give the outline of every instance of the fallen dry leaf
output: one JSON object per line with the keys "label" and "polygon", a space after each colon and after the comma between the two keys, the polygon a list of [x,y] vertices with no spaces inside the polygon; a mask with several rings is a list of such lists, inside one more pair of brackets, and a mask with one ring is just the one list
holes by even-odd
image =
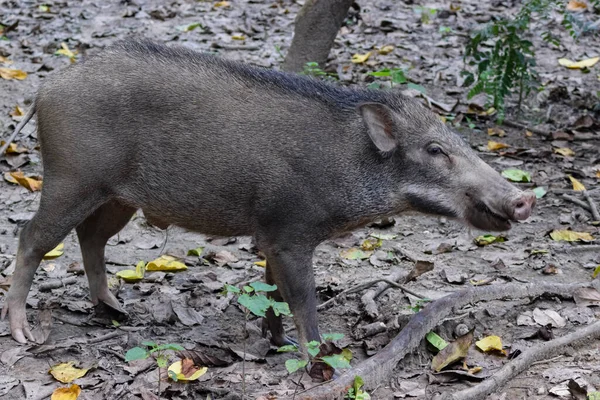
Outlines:
{"label": "fallen dry leaf", "polygon": [[356,54],[352,55],[351,62],[355,64],[361,64],[367,61],[371,55],[371,52],[367,52],[366,54]]}
{"label": "fallen dry leaf", "polygon": [[377,52],[382,55],[386,55],[390,53],[394,50],[394,46],[392,45],[386,45],[382,47],[378,49],[377,48]]}
{"label": "fallen dry leaf", "polygon": [[586,307],[593,306],[600,306],[600,292],[594,288],[581,288],[576,290],[574,294],[574,299],[577,305]]}
{"label": "fallen dry leaf", "polygon": [[414,266],[410,273],[406,276],[404,283],[407,283],[415,279],[419,276],[434,269],[434,263],[429,261],[417,260]]}
{"label": "fallen dry leaf", "polygon": [[233,35],[230,37],[234,40],[242,41],[246,39],[246,37],[242,35]]}
{"label": "fallen dry leaf", "polygon": [[383,242],[381,239],[380,239],[372,237],[365,239],[361,245],[361,249],[365,251],[371,251],[375,250],[381,246]]}
{"label": "fallen dry leaf", "polygon": [[553,230],[550,234],[551,238],[556,241],[577,241],[581,240],[586,241],[593,241],[594,237],[590,233],[584,232],[577,232],[569,230]]}
{"label": "fallen dry leaf", "polygon": [[585,2],[578,0],[570,0],[565,8],[570,11],[579,11],[587,9],[587,5]]}
{"label": "fallen dry leaf", "polygon": [[468,333],[460,337],[455,341],[451,343],[441,351],[433,358],[431,367],[434,371],[438,372],[445,367],[466,357],[469,348],[473,341],[473,330]]}
{"label": "fallen dry leaf", "polygon": [[58,364],[52,367],[49,372],[54,378],[63,383],[69,383],[76,379],[83,377],[90,369],[82,369],[74,367],[75,361],[70,361],[70,362]]}
{"label": "fallen dry leaf", "polygon": [[340,256],[346,259],[355,260],[361,260],[369,258],[373,253],[373,251],[364,251],[360,249],[356,248],[350,248],[341,251]]}
{"label": "fallen dry leaf", "polygon": [[15,172],[10,172],[4,175],[5,180],[11,183],[15,183],[20,185],[24,187],[33,192],[41,190],[42,186],[42,180],[37,177],[26,177],[22,171],[17,171]]}
{"label": "fallen dry leaf", "polygon": [[20,106],[18,105],[16,105],[14,110],[10,112],[10,115],[14,117],[20,117],[24,115],[24,113]]}
{"label": "fallen dry leaf", "polygon": [[496,351],[501,353],[506,356],[507,354],[506,350],[503,349],[502,342],[500,337],[495,335],[491,335],[493,336],[488,336],[476,342],[476,347],[485,352],[489,352]]}
{"label": "fallen dry leaf", "polygon": [[267,261],[266,260],[263,260],[255,262],[253,264],[260,267],[266,268],[267,264]]}
{"label": "fallen dry leaf", "polygon": [[176,378],[176,381],[184,381],[184,382],[197,380],[198,378],[206,373],[208,369],[207,367],[196,367],[193,360],[189,358],[185,358],[172,364],[168,368],[168,372],[169,376],[173,379],[172,374],[174,374]]}
{"label": "fallen dry leaf", "polygon": [[[12,142],[11,142],[7,148],[5,153],[8,154],[19,154],[23,153],[28,152],[28,149],[24,147],[19,147],[16,143]],[[5,141],[0,141],[0,146],[3,146],[5,143]],[[15,179],[13,183],[17,183]]]}
{"label": "fallen dry leaf", "polygon": [[122,279],[126,282],[130,283],[137,282],[143,279],[145,274],[146,267],[146,263],[143,261],[139,261],[136,266],[135,270],[130,269],[118,271],[116,274],[116,276]]}
{"label": "fallen dry leaf", "polygon": [[564,58],[559,59],[558,62],[560,65],[564,66],[569,69],[581,69],[590,68],[594,66],[600,59],[600,57],[595,57],[575,62],[568,59]]}
{"label": "fallen dry leaf", "polygon": [[553,327],[560,328],[566,326],[566,320],[561,316],[556,311],[548,309],[542,310],[538,308],[535,308],[532,313],[533,319],[536,323],[544,327],[549,325]]}
{"label": "fallen dry leaf", "polygon": [[1,56],[0,57],[0,63],[11,64],[12,64],[12,61],[5,57]]}
{"label": "fallen dry leaf", "polygon": [[487,130],[489,136],[496,136],[503,137],[506,135],[505,131],[497,127],[492,127],[494,128],[488,128],[488,132]]}
{"label": "fallen dry leaf", "polygon": [[11,80],[14,79],[19,80],[23,80],[27,77],[27,73],[21,70],[8,68],[0,68],[0,77],[7,80]]}
{"label": "fallen dry leaf", "polygon": [[159,271],[174,272],[187,270],[187,266],[183,263],[179,261],[174,257],[167,255],[163,255],[158,258],[148,263],[146,267],[146,271]]}
{"label": "fallen dry leaf", "polygon": [[555,148],[553,153],[560,154],[567,157],[571,157],[575,155],[575,153],[572,149],[568,148]]}
{"label": "fallen dry leaf", "polygon": [[568,175],[569,178],[573,186],[573,190],[578,191],[585,191],[586,189],[584,185],[579,181],[575,178],[570,175]]}
{"label": "fallen dry leaf", "polygon": [[488,150],[493,151],[494,151],[510,147],[509,145],[499,142],[492,141],[488,141],[487,148],[488,146]]}
{"label": "fallen dry leaf", "polygon": [[215,3],[214,2],[213,7],[217,8],[221,7],[226,8],[230,6],[230,2],[228,1],[219,1]]}
{"label": "fallen dry leaf", "polygon": [[76,61],[76,56],[78,52],[76,51],[74,52],[69,49],[66,43],[62,42],[61,45],[61,49],[57,50],[54,54],[57,55],[61,55],[69,58],[69,59],[71,63],[75,63]]}
{"label": "fallen dry leaf", "polygon": [[52,250],[44,255],[43,259],[47,260],[56,258],[61,256],[64,252],[64,243],[61,243],[58,245]]}
{"label": "fallen dry leaf", "polygon": [[76,400],[81,392],[81,388],[76,384],[74,384],[69,387],[62,387],[55,389],[51,396],[51,400]]}

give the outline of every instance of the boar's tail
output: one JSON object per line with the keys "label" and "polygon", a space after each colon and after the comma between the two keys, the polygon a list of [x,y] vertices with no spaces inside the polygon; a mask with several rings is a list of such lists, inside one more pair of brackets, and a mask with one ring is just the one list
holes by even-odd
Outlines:
{"label": "boar's tail", "polygon": [[16,137],[23,128],[29,121],[32,118],[36,111],[35,103],[33,103],[30,108],[28,112],[25,116],[19,123],[10,137],[6,141],[4,145],[0,149],[0,157],[4,154],[11,142],[13,142]]}

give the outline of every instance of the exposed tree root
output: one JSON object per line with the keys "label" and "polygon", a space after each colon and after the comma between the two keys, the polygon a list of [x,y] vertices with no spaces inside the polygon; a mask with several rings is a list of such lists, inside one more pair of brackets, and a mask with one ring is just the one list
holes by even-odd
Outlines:
{"label": "exposed tree root", "polygon": [[[386,346],[377,354],[344,373],[337,379],[325,385],[310,389],[297,398],[307,400],[324,400],[343,399],[344,395],[353,383],[355,376],[361,376],[364,380],[366,389],[372,389],[388,381],[396,365],[409,353],[417,347],[425,335],[456,309],[471,303],[501,299],[536,298],[546,294],[568,298],[572,297],[575,290],[588,285],[585,284],[509,284],[493,286],[477,287],[456,292],[431,303],[420,312],[416,314],[402,331]],[[552,356],[549,352],[546,357]]]}
{"label": "exposed tree root", "polygon": [[473,387],[453,393],[445,393],[439,396],[435,397],[435,400],[470,400],[483,399],[488,395],[502,387],[510,380],[527,369],[534,363],[554,356],[567,346],[585,339],[593,339],[600,338],[600,321],[594,323],[565,336],[541,344],[533,347],[522,353],[519,357],[503,366],[500,370],[477,385]]}

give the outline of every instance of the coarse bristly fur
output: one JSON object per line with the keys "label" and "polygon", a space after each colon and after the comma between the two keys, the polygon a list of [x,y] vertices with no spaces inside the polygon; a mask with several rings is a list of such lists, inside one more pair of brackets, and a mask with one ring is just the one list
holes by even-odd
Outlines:
{"label": "coarse bristly fur", "polygon": [[[102,301],[119,310],[119,303],[107,287],[103,254],[106,241],[121,230],[136,210],[141,208],[149,221],[164,228],[170,224],[213,235],[253,235],[268,261],[266,280],[279,286],[275,296],[288,302],[295,316],[300,344],[319,339],[312,267],[312,251],[322,240],[363,225],[375,218],[411,210],[459,219],[479,228],[508,229],[508,220],[528,214],[531,201],[482,161],[456,134],[416,101],[394,92],[344,88],[305,77],[251,67],[178,47],[170,47],[145,41],[121,41],[83,62],[52,75],[41,87],[35,101],[44,171],[44,185],[38,212],[21,233],[16,270],[4,312],[9,309],[12,335],[21,342],[30,337],[25,316],[25,300],[40,258],[76,227],[93,302]],[[276,344],[288,343],[280,319],[269,313],[267,322]]]}

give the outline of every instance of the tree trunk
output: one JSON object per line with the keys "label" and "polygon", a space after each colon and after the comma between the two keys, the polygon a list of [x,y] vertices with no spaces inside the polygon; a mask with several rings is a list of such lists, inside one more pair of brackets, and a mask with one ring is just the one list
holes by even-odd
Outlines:
{"label": "tree trunk", "polygon": [[292,43],[282,66],[283,70],[291,72],[301,72],[307,62],[317,62],[321,67],[325,63],[338,31],[346,17],[353,0],[307,0],[295,19],[295,29]]}

